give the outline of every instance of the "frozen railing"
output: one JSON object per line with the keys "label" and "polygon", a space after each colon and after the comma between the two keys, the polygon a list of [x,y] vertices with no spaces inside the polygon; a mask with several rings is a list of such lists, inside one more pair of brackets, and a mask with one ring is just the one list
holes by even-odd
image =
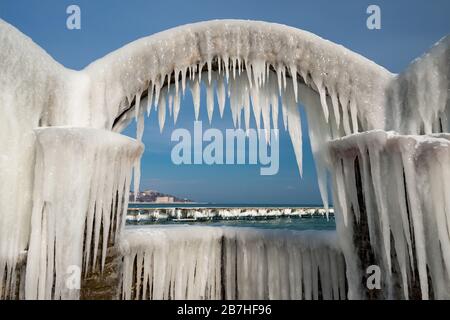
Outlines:
{"label": "frozen railing", "polygon": [[336,233],[331,231],[303,231],[269,230],[250,228],[208,227],[185,226],[148,226],[144,227],[127,227],[122,236],[122,252],[124,256],[122,297],[126,299],[344,299],[346,295],[345,264],[336,239]]}

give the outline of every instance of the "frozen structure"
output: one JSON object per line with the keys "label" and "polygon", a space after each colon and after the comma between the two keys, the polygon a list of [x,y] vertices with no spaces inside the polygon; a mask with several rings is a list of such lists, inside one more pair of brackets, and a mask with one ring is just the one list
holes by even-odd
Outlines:
{"label": "frozen structure", "polygon": [[122,251],[124,255],[123,286],[122,297],[126,299],[312,299],[346,299],[345,262],[337,244],[336,233],[331,231],[305,232],[245,228],[211,227],[190,227],[184,226],[158,227],[127,227],[122,238]]}
{"label": "frozen structure", "polygon": [[[79,278],[104,267],[108,248],[123,248],[123,298],[145,297],[145,289],[140,293],[142,269],[162,267],[147,264],[137,252],[162,253],[154,244],[155,232],[128,232],[122,237],[131,169],[134,170],[134,190],[139,188],[141,143],[144,127],[144,116],[154,109],[162,131],[167,115],[177,120],[183,96],[188,88],[192,93],[196,118],[200,112],[200,88],[206,87],[206,108],[211,121],[217,100],[218,112],[222,116],[227,96],[235,125],[248,129],[252,115],[258,128],[276,127],[280,116],[291,138],[301,174],[302,170],[302,134],[298,103],[305,105],[324,207],[328,208],[327,177],[332,176],[339,249],[333,248],[335,257],[341,251],[345,260],[347,298],[447,298],[450,286],[449,225],[448,196],[446,192],[446,135],[432,135],[449,131],[450,37],[444,38],[400,75],[396,75],[360,55],[308,32],[277,24],[251,21],[223,20],[185,25],[138,40],[94,62],[81,71],[73,71],[62,66],[15,28],[0,19],[0,145],[0,296],[4,298],[70,299],[79,297]],[[220,238],[251,246],[266,243],[262,254],[280,242],[291,248],[281,250],[288,255],[310,250],[321,256],[326,251],[329,235],[313,234],[285,238],[263,233],[256,235],[226,230],[207,231],[212,246]],[[379,265],[383,271],[382,290],[375,294],[364,289],[365,271],[369,263]],[[342,298],[342,285],[321,278],[321,298]],[[193,297],[225,297],[207,276]],[[293,292],[277,292],[273,297],[319,297],[319,292],[302,287]],[[137,120],[137,141],[118,135],[133,119]],[[267,292],[253,288],[228,297],[267,297]],[[157,285],[157,297],[178,296],[166,286],[177,281]],[[190,229],[160,231],[170,239],[178,239],[178,233],[188,236]],[[339,257],[326,266],[341,280]],[[324,271],[312,264],[313,276]],[[254,285],[250,278],[241,285]],[[217,249],[211,249],[211,255],[217,255]],[[320,282],[310,279],[313,287]],[[192,253],[200,259],[206,256]]]}
{"label": "frozen structure", "polygon": [[130,222],[151,221],[165,220],[182,221],[187,219],[192,220],[204,221],[213,220],[239,220],[246,219],[251,220],[281,218],[289,218],[314,217],[318,216],[323,217],[328,213],[328,217],[335,214],[333,208],[328,209],[328,211],[323,208],[256,208],[249,207],[235,208],[211,208],[201,207],[195,208],[129,208],[126,219]]}
{"label": "frozen structure", "polygon": [[[384,290],[380,292],[384,298],[405,298],[421,296],[423,298],[450,299],[449,277],[450,271],[450,241],[449,237],[450,223],[448,176],[450,159],[450,134],[437,134],[428,136],[400,135],[395,133],[376,130],[358,134],[336,140],[331,145],[330,150],[333,166],[333,179],[335,194],[335,208],[344,215],[338,224],[338,231],[342,236],[346,245],[341,247],[346,257],[347,265],[356,281],[349,281],[350,294],[357,297],[361,296],[361,282],[357,281],[361,274],[360,264],[365,265],[377,264],[388,272],[383,273]],[[360,232],[358,238],[367,237],[370,244],[365,255],[358,256],[358,250],[362,245],[361,241],[353,241],[356,232]],[[368,226],[366,234],[361,231],[361,225]]]}

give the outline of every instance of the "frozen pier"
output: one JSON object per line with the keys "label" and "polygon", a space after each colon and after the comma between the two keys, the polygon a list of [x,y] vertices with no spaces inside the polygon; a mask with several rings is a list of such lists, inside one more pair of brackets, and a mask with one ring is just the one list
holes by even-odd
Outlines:
{"label": "frozen pier", "polygon": [[[201,207],[179,208],[175,207],[169,208],[129,208],[127,214],[127,222],[166,221],[166,220],[183,222],[190,221],[232,220],[260,220],[283,218],[300,218],[323,217],[327,217],[327,210],[323,208],[306,207],[302,208],[296,207],[288,208],[282,207],[278,208],[256,207],[224,208],[214,207]],[[328,212],[330,216],[334,216],[334,209],[330,208]]]}

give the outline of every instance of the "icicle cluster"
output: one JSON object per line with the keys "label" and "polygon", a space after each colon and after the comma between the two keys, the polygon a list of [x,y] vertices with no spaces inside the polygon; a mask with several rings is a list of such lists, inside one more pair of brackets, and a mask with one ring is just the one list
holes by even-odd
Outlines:
{"label": "icicle cluster", "polygon": [[[353,279],[349,278],[350,297],[361,298],[358,277],[368,266],[356,265],[358,260],[353,235],[362,231],[359,225],[362,218],[366,219],[369,233],[370,245],[377,263],[382,269],[385,298],[409,298],[414,282],[419,281],[421,298],[428,299],[431,293],[435,299],[450,299],[450,189],[448,185],[450,180],[450,135],[446,134],[434,136],[404,136],[382,131],[371,131],[350,136],[332,142],[330,151],[333,165],[334,199],[342,250],[345,256],[348,270],[354,270]],[[401,286],[401,292],[396,292],[396,285]]]}
{"label": "icicle cluster", "polygon": [[86,272],[90,266],[95,267],[98,248],[101,247],[102,255],[101,265],[104,265],[107,244],[117,237],[123,226],[127,208],[131,169],[134,162],[141,154],[143,147],[132,139],[109,132],[90,128],[50,127],[35,130],[37,144],[31,233],[27,261],[25,288],[25,298],[30,299],[78,299],[81,273],[83,266]]}
{"label": "icicle cluster", "polygon": [[47,108],[52,108],[60,102],[56,93],[61,87],[65,70],[27,37],[22,34],[16,29],[0,19],[0,120],[0,273],[0,298],[13,297],[17,289],[15,281],[19,277],[18,270],[21,258],[27,248],[30,231],[31,201],[34,167],[34,136],[32,128],[39,126],[40,119]]}
{"label": "icicle cluster", "polygon": [[[383,114],[371,111],[375,109],[384,109],[384,90],[387,83],[393,77],[391,73],[367,59],[340,46],[305,31],[277,24],[263,22],[232,20],[220,20],[187,25],[172,29],[135,41],[120,49],[93,63],[84,70],[94,84],[91,96],[96,97],[96,104],[92,106],[92,112],[108,107],[110,119],[105,119],[111,129],[115,119],[139,100],[143,93],[148,94],[154,98],[155,104],[159,104],[162,89],[174,86],[177,92],[180,80],[183,93],[187,82],[191,79],[195,105],[198,101],[198,83],[202,71],[208,73],[206,82],[211,83],[213,70],[224,74],[227,80],[243,72],[251,82],[250,88],[265,84],[269,69],[275,71],[279,86],[286,86],[286,76],[296,83],[299,78],[319,94],[323,103],[325,118],[328,119],[327,95],[334,98],[334,109],[339,101],[344,110],[358,109],[361,114],[361,123],[366,127],[383,127]],[[219,105],[223,98],[223,91],[219,91]],[[176,92],[173,100],[177,111]],[[294,94],[297,98],[297,90],[294,84]]]}
{"label": "icicle cluster", "polygon": [[385,130],[394,130],[403,134],[428,134],[440,132],[449,132],[450,124],[450,36],[446,36],[438,42],[425,54],[411,63],[407,70],[397,76],[388,88],[387,94],[386,121]]}
{"label": "icicle cluster", "polygon": [[[150,83],[145,99],[141,100],[141,92],[133,99],[135,103],[128,113],[124,113],[113,130],[121,131],[135,116],[137,121],[137,140],[141,139],[143,134],[145,109],[149,115],[152,108],[157,112],[160,128],[163,129],[167,113],[171,114],[176,122],[180,107],[180,101],[187,86],[191,91],[197,120],[200,112],[200,89],[206,87],[206,106],[209,119],[211,122],[217,100],[220,116],[223,115],[226,98],[228,97],[234,125],[241,128],[250,129],[250,119],[252,112],[257,129],[264,129],[266,134],[264,141],[270,143],[270,128],[278,129],[278,118],[280,106],[285,130],[289,133],[294,149],[300,174],[302,174],[302,135],[300,113],[298,107],[300,101],[307,107],[308,119],[310,123],[310,134],[319,173],[320,186],[325,206],[328,207],[328,198],[326,186],[326,170],[327,162],[325,146],[328,140],[358,131],[358,126],[363,121],[355,103],[355,97],[340,98],[336,93],[328,97],[326,86],[317,93],[305,83],[314,82],[306,76],[302,78],[297,72],[295,67],[274,66],[262,61],[249,63],[239,59],[227,61],[219,59],[212,63],[208,62],[205,67],[194,66],[175,73],[174,85],[170,83],[169,75],[164,83]],[[134,180],[136,191],[139,185],[139,171]],[[211,70],[213,64],[217,69]],[[348,103],[343,103],[348,99]]]}
{"label": "icicle cluster", "polygon": [[[102,114],[105,127],[121,132],[135,115],[138,120],[138,138],[142,136],[144,108],[149,114],[153,104],[156,108],[161,131],[168,112],[176,121],[179,113],[181,97],[188,86],[192,93],[196,118],[199,114],[202,82],[206,88],[206,101],[209,120],[213,117],[216,93],[220,115],[223,114],[226,97],[228,96],[235,126],[244,126],[241,120],[242,113],[248,129],[252,112],[258,128],[264,126],[267,135],[271,125],[278,126],[279,100],[281,96],[283,122],[291,137],[301,175],[302,151],[302,141],[300,115],[298,108],[299,84],[303,84],[320,98],[319,108],[323,114],[320,120],[321,128],[328,126],[328,121],[332,122],[338,137],[362,130],[384,127],[385,88],[394,76],[383,68],[359,55],[310,33],[278,24],[251,21],[223,20],[192,24],[176,28],[138,40],[93,63],[84,70],[93,84],[90,96],[95,98],[95,104],[91,100],[92,111],[100,121]],[[325,184],[325,153],[317,146],[316,157],[322,181],[321,185]],[[326,207],[328,200],[325,187],[321,186],[321,190]],[[324,142],[317,137],[317,144]],[[321,136],[318,128],[316,136]],[[144,96],[148,99],[143,103]]]}
{"label": "icicle cluster", "polygon": [[336,233],[327,231],[311,232],[241,228],[176,226],[170,227],[129,227],[123,232],[122,249],[124,256],[123,281],[123,298],[128,299],[341,299],[346,298],[345,263],[336,243]]}

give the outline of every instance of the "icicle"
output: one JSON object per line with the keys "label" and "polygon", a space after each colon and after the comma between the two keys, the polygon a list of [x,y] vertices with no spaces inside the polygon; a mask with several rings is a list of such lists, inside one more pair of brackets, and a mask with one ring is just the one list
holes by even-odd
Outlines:
{"label": "icicle", "polygon": [[269,82],[270,89],[270,103],[272,107],[271,111],[272,113],[272,121],[274,129],[278,129],[278,122],[279,102],[279,98],[277,93],[276,84],[275,80],[271,78]]}
{"label": "icicle", "polygon": [[209,122],[211,124],[214,108],[214,87],[210,80],[208,84],[206,84],[206,94],[207,106],[207,110]]}
{"label": "icicle", "polygon": [[[79,290],[65,285],[68,272],[74,277],[74,281],[81,281],[80,272],[83,265],[82,257],[89,257],[91,246],[84,248],[85,232],[87,243],[91,243],[92,231],[94,235],[93,266],[95,264],[100,235],[99,225],[103,225],[103,235],[102,264],[104,263],[105,253],[112,225],[111,208],[119,187],[126,184],[124,177],[129,175],[134,162],[138,159],[142,151],[142,145],[133,140],[107,131],[89,128],[66,127],[39,128],[34,132],[39,143],[36,156],[37,160],[35,179],[35,193],[33,197],[34,206],[32,216],[32,227],[27,262],[25,284],[25,299],[75,299],[79,297]],[[128,207],[128,187],[127,198],[118,210]],[[110,172],[122,172],[129,174],[110,175]],[[125,216],[119,215],[114,218],[121,220]],[[65,196],[61,197],[62,192]]]}
{"label": "icicle", "polygon": [[276,73],[277,73],[278,88],[279,96],[282,96],[282,66],[280,63],[277,67]]}
{"label": "icicle", "polygon": [[178,70],[175,70],[175,80],[174,78],[175,86],[175,95],[178,95],[179,91],[179,73],[182,71]]}
{"label": "icicle", "polygon": [[350,125],[349,123],[348,110],[347,108],[348,104],[348,100],[347,98],[343,96],[339,96],[339,100],[342,110],[342,122],[345,134],[346,135],[350,135],[351,133]]}
{"label": "icicle", "polygon": [[137,122],[138,120],[138,119],[140,112],[140,107],[141,93],[137,93],[139,94],[136,94],[135,101],[135,118]]}
{"label": "icicle", "polygon": [[252,82],[251,67],[251,63],[247,60],[245,60],[246,72],[249,85],[250,89],[252,89]]}
{"label": "icicle", "polygon": [[225,98],[226,100],[225,92],[225,88],[223,76],[218,76],[217,85],[216,90],[218,103],[219,107],[220,116],[222,119],[224,110],[225,104]]}
{"label": "icicle", "polygon": [[211,85],[212,75],[212,64],[211,59],[208,59],[207,63],[208,73],[208,84]]}
{"label": "icicle", "polygon": [[256,124],[256,128],[259,130],[261,126],[260,124],[261,118],[261,109],[259,99],[259,95],[258,91],[257,86],[254,86],[254,87],[250,89],[250,93],[251,97],[252,108]]}
{"label": "icicle", "polygon": [[270,111],[270,102],[267,95],[267,90],[265,87],[264,90],[261,90],[263,94],[260,96],[261,112],[264,126],[265,138],[265,142],[270,144],[270,131],[271,127],[270,123],[271,118]]}
{"label": "icicle", "polygon": [[161,87],[160,85],[155,84],[155,97],[154,102],[155,110],[159,104],[160,93]]}
{"label": "icicle", "polygon": [[331,99],[334,115],[336,122],[337,127],[339,128],[340,124],[340,114],[338,97],[337,97],[336,93],[333,88],[330,94],[331,94]]}
{"label": "icicle", "polygon": [[352,121],[353,133],[357,133],[358,131],[358,126],[357,109],[356,102],[355,102],[353,94],[352,93],[350,100],[350,104],[349,104],[351,116]]}
{"label": "icicle", "polygon": [[173,95],[170,93],[168,93],[168,102],[167,104],[169,112],[169,116],[172,116],[173,104]]}
{"label": "icicle", "polygon": [[186,68],[182,70],[182,78],[181,82],[182,86],[182,91],[184,97],[186,85],[186,80],[187,68]]}
{"label": "icicle", "polygon": [[160,98],[159,100],[158,109],[158,119],[160,130],[162,133],[164,126],[166,114],[166,98],[164,93]]}
{"label": "icicle", "polygon": [[[294,94],[295,98],[295,102],[298,102],[298,93],[297,76],[297,69],[295,65],[291,65],[290,67],[290,71],[293,83]],[[328,118],[327,116],[326,119]]]}
{"label": "icicle", "polygon": [[151,109],[153,99],[154,85],[152,81],[152,83],[148,89],[148,95],[147,112],[147,117],[151,116],[150,115]]}
{"label": "icicle", "polygon": [[329,115],[328,104],[327,106],[326,95],[326,89],[322,84],[322,80],[318,80],[313,78],[314,83],[316,86],[319,93],[321,105],[323,110],[324,117],[326,122],[328,122]]}
{"label": "icicle", "polygon": [[233,79],[236,79],[236,61],[234,58],[230,61],[232,61],[232,65]]}
{"label": "icicle", "polygon": [[286,103],[287,113],[288,129],[289,133],[293,146],[296,157],[297,163],[299,171],[301,177],[303,173],[302,168],[302,135],[300,114],[297,103],[296,104],[293,89],[290,85],[286,92]]}
{"label": "icicle", "polygon": [[135,299],[147,299],[147,286],[151,287],[149,299],[308,299],[319,299],[319,285],[322,289],[322,299],[333,299],[345,298],[345,269],[342,265],[342,256],[336,245],[336,236],[334,232],[321,231],[315,232],[300,232],[288,233],[281,231],[254,229],[241,230],[236,228],[184,226],[180,228],[135,228],[126,230],[121,245],[121,250],[124,257],[124,266],[122,276],[123,299],[133,299],[133,289]]}
{"label": "icicle", "polygon": [[250,99],[248,89],[248,87],[245,87],[245,91],[243,99],[244,99],[244,113],[245,123],[245,127],[248,133],[248,129],[250,128],[250,112],[251,114],[250,105]]}
{"label": "icicle", "polygon": [[224,56],[224,65],[226,78],[227,84],[229,81],[229,58],[228,56]]}
{"label": "icicle", "polygon": [[143,134],[144,130],[144,123],[145,125],[144,118],[144,112],[143,110],[139,113],[138,118],[137,129],[136,136],[136,140],[140,142],[142,141]]}
{"label": "icicle", "polygon": [[195,114],[195,118],[197,122],[198,121],[200,109],[200,86],[199,81],[194,80],[191,84],[190,86],[193,100]]}
{"label": "icicle", "polygon": [[177,93],[174,98],[173,110],[174,114],[174,124],[176,124],[178,117],[178,116],[180,109],[180,98],[179,93]]}

